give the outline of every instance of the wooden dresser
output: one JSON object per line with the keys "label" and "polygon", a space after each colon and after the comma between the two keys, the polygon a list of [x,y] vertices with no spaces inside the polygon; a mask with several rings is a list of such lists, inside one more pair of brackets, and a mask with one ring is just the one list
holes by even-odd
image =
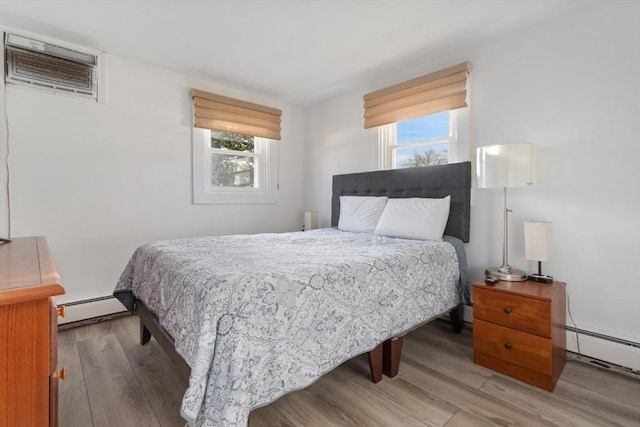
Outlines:
{"label": "wooden dresser", "polygon": [[566,292],[563,284],[556,282],[549,284],[533,282],[511,282],[501,281],[489,286],[481,282],[473,283],[473,308],[474,314],[473,331],[474,362],[478,364],[548,390],[552,392],[565,365],[566,341]]}
{"label": "wooden dresser", "polygon": [[0,426],[24,427],[57,426],[58,380],[66,375],[66,370],[57,371],[57,317],[64,314],[64,308],[57,309],[53,297],[65,293],[44,237],[24,237],[0,245]]}

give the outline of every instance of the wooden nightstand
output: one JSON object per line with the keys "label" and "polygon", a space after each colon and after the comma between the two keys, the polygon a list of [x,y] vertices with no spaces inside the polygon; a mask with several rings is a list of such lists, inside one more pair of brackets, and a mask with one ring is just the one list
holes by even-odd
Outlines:
{"label": "wooden nightstand", "polygon": [[565,365],[566,339],[566,293],[562,284],[558,282],[547,284],[527,281],[523,282],[512,282],[500,281],[490,287],[481,281],[473,283],[473,303],[474,318],[473,323],[474,361],[478,364],[548,390],[552,392]]}

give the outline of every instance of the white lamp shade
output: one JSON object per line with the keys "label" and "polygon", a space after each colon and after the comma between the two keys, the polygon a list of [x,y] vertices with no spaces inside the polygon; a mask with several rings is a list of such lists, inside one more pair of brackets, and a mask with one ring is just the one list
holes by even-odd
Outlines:
{"label": "white lamp shade", "polygon": [[478,188],[496,188],[519,187],[528,186],[533,184],[533,144],[507,144],[503,145],[490,145],[477,148],[477,180]]}
{"label": "white lamp shade", "polygon": [[525,250],[525,256],[527,260],[538,261],[550,261],[553,255],[552,246],[552,235],[551,222],[543,221],[525,221],[524,224]]}

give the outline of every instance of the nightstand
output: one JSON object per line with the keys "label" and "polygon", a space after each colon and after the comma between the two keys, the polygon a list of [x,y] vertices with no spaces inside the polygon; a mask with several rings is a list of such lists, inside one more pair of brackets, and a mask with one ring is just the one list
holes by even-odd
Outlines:
{"label": "nightstand", "polygon": [[559,281],[548,284],[527,281],[521,282],[500,281],[492,285],[485,285],[483,281],[473,282],[473,342],[475,363],[521,380],[552,392],[565,365],[566,341],[566,292],[564,286]]}

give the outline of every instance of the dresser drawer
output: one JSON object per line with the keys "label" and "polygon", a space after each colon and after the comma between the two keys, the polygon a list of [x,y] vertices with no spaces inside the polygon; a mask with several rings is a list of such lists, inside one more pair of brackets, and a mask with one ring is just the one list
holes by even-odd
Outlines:
{"label": "dresser drawer", "polygon": [[552,372],[552,340],[525,333],[476,319],[473,326],[474,351],[511,364],[550,376]]}
{"label": "dresser drawer", "polygon": [[550,302],[543,300],[527,297],[511,293],[498,292],[486,287],[474,287],[474,319],[479,319],[528,333],[547,338],[551,338],[551,315]]}

